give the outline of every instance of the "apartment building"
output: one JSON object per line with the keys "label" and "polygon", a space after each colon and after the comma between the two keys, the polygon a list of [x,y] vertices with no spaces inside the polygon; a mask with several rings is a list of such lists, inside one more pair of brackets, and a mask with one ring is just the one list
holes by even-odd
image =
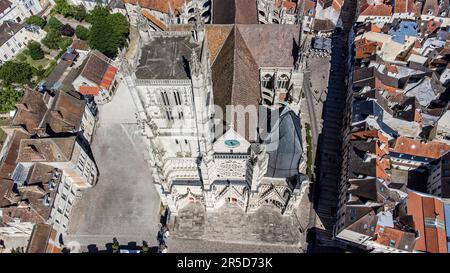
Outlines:
{"label": "apartment building", "polygon": [[26,25],[18,23],[10,22],[6,21],[0,25],[0,63],[3,63],[12,59],[20,53],[27,45],[31,41],[40,41],[45,36],[45,32],[38,27]]}

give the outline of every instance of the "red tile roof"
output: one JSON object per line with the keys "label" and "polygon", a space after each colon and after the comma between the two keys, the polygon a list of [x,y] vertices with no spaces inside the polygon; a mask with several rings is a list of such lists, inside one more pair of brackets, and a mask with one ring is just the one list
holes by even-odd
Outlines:
{"label": "red tile roof", "polygon": [[414,0],[396,0],[394,3],[394,13],[412,13],[415,15],[419,15],[420,13],[420,6],[416,4]]}
{"label": "red tile roof", "polygon": [[94,96],[99,94],[100,90],[100,88],[98,87],[84,86],[80,86],[79,91],[81,94],[86,95],[94,95]]}
{"label": "red tile roof", "polygon": [[113,66],[109,66],[103,77],[100,87],[105,89],[109,89],[115,77],[118,70],[118,69]]}
{"label": "red tile roof", "polygon": [[391,16],[392,14],[392,6],[384,4],[379,4],[381,5],[368,5],[366,9],[362,10],[360,16]]}
{"label": "red tile roof", "polygon": [[438,198],[428,195],[408,190],[407,205],[407,210],[409,215],[412,215],[414,223],[414,227],[419,233],[414,249],[418,251],[437,253],[447,253],[447,248],[444,213],[444,209],[442,201]]}
{"label": "red tile roof", "polygon": [[126,4],[131,4],[135,5],[139,4],[142,8],[146,8],[151,10],[155,10],[164,13],[168,13],[171,9],[175,14],[179,14],[185,2],[188,3],[192,0],[124,0],[122,1]]}
{"label": "red tile roof", "polygon": [[416,156],[425,157],[435,159],[439,159],[450,150],[450,146],[446,144],[439,142],[432,141],[426,142],[422,142],[418,140],[414,140],[403,136],[399,136],[396,141],[393,150],[394,152]]}

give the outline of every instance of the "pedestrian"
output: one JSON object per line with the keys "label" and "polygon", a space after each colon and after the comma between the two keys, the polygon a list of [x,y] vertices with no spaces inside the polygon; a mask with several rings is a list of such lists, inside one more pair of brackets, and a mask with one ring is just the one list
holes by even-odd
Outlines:
{"label": "pedestrian", "polygon": [[4,249],[6,248],[4,242],[4,240],[2,239],[0,239],[0,247]]}
{"label": "pedestrian", "polygon": [[117,239],[117,238],[114,237],[113,239],[113,243],[112,248],[113,253],[118,253],[120,248],[120,245]]}
{"label": "pedestrian", "polygon": [[149,252],[149,248],[147,242],[145,241],[143,241],[142,252],[144,253],[148,253]]}

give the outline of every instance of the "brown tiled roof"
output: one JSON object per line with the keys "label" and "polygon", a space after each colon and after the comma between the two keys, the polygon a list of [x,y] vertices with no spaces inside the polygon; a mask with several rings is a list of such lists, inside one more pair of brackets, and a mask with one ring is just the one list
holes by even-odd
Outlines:
{"label": "brown tiled roof", "polygon": [[78,131],[80,127],[83,115],[85,108],[85,102],[80,93],[72,91],[69,92],[57,91],[53,104],[51,108],[46,114],[43,120],[42,125],[48,132],[49,130],[50,135],[55,134],[67,132]]}
{"label": "brown tiled roof", "polygon": [[[293,68],[295,59],[292,52],[295,52],[298,41],[299,26],[277,25],[235,25],[233,26],[207,26],[207,36],[208,46],[211,50],[210,57],[212,60],[212,74],[214,93],[214,104],[221,106],[224,111],[227,105],[240,105],[245,107],[251,105],[258,106],[260,95],[259,69],[265,67],[280,67]],[[248,124],[251,128],[254,125]],[[246,133],[245,137],[249,137]]]}
{"label": "brown tiled roof", "polygon": [[80,75],[98,85],[102,83],[103,78],[109,66],[109,58],[100,52],[94,49],[90,54],[86,62],[83,66],[83,68]]}
{"label": "brown tiled roof", "polygon": [[37,91],[31,90],[26,90],[24,96],[20,102],[17,106],[17,111],[11,125],[16,126],[22,126],[26,131],[30,133],[34,133],[37,128],[38,130],[39,125],[47,110],[46,104],[43,98],[43,94]]}
{"label": "brown tiled roof", "polygon": [[376,226],[376,235],[374,241],[380,244],[411,252],[414,248],[415,242],[415,234],[410,232],[406,232],[401,230],[389,227],[384,227]]}
{"label": "brown tiled roof", "polygon": [[27,139],[23,139],[20,143],[19,153],[17,161],[20,162],[65,162],[70,161],[75,143],[76,136],[71,136],[73,137],[55,138]]}
{"label": "brown tiled roof", "polygon": [[19,130],[14,130],[11,137],[11,141],[8,145],[8,147],[3,147],[5,148],[9,148],[9,149],[6,153],[6,155],[1,163],[0,168],[0,178],[10,179],[13,172],[17,164],[16,161],[18,156],[20,144],[21,140],[29,137],[29,135]]}
{"label": "brown tiled roof", "polygon": [[2,13],[13,4],[10,1],[6,0],[1,0],[0,3],[0,13]]}
{"label": "brown tiled roof", "polygon": [[140,5],[143,8],[145,8],[158,11],[164,13],[168,13],[171,8],[175,14],[179,14],[180,11],[185,2],[188,3],[192,0],[138,0],[124,0],[122,1],[126,4]]}
{"label": "brown tiled roof", "polygon": [[257,5],[256,0],[218,0],[214,2],[213,17],[213,24],[258,24]]}
{"label": "brown tiled roof", "polygon": [[285,25],[271,24],[269,25],[237,25],[243,39],[259,67],[281,67],[292,68],[294,65],[296,56],[293,56],[297,46],[300,29],[298,25]]}
{"label": "brown tiled roof", "polygon": [[71,47],[76,50],[89,51],[90,49],[90,48],[89,44],[85,41],[79,39],[75,39],[72,44]]}
{"label": "brown tiled roof", "polygon": [[147,10],[143,10],[142,12],[144,16],[148,19],[155,25],[160,29],[164,31],[168,30],[167,29],[167,27],[164,22],[163,22],[151,14]]}
{"label": "brown tiled roof", "polygon": [[35,210],[31,207],[27,205],[24,204],[19,207],[10,207],[4,208],[2,209],[3,213],[3,222],[6,223],[13,222],[15,218],[19,218],[22,222],[39,223],[43,223],[48,219],[45,219]]}
{"label": "brown tiled roof", "polygon": [[33,228],[33,230],[27,248],[27,253],[46,253],[47,247],[53,230],[51,225],[46,224],[42,223],[43,224],[36,224]]}
{"label": "brown tiled roof", "polygon": [[416,4],[414,0],[396,0],[394,3],[394,13],[412,13],[416,15],[419,15],[420,13],[420,4]]}
{"label": "brown tiled roof", "polygon": [[428,15],[429,13],[427,12],[431,11],[431,14],[435,16],[437,16],[439,11],[439,1],[437,0],[426,0],[423,6],[422,14]]}
{"label": "brown tiled roof", "polygon": [[5,43],[18,32],[24,27],[22,26],[24,25],[13,22],[5,22],[0,25],[0,45],[2,45]]}
{"label": "brown tiled roof", "polygon": [[381,4],[379,5],[369,5],[363,10],[362,11],[360,15],[363,16],[391,16],[392,14],[392,6],[390,6],[385,4]]}
{"label": "brown tiled roof", "polygon": [[[447,253],[447,244],[445,228],[444,209],[442,201],[438,198],[428,195],[408,190],[407,205],[408,214],[412,215],[414,223],[414,228],[419,231],[419,236],[417,239],[414,249],[418,251],[437,253]],[[440,226],[434,226],[425,223],[425,221],[431,221],[436,223],[440,223]]]}
{"label": "brown tiled roof", "polygon": [[0,179],[0,208],[5,207],[11,204],[11,202],[7,197],[8,193],[12,192],[12,190],[14,185],[14,181],[6,179]]}
{"label": "brown tiled roof", "polygon": [[[43,94],[39,92],[30,90],[25,93],[25,94],[22,100],[17,106],[18,110],[12,122],[11,126],[21,126],[30,134],[46,132],[49,135],[67,132],[77,131],[80,127],[81,122],[85,106],[85,102],[80,93],[73,91],[69,91],[67,92],[56,90],[52,96],[48,93]],[[52,99],[53,101],[47,106],[46,102],[48,102]]]}
{"label": "brown tiled roof", "polygon": [[233,27],[230,25],[207,25],[206,28],[207,43],[210,61],[212,65],[213,64],[215,59],[222,47],[225,41],[229,35]]}
{"label": "brown tiled roof", "polygon": [[444,143],[432,141],[426,142],[422,142],[418,140],[414,140],[403,136],[399,136],[396,141],[393,150],[394,152],[416,156],[425,157],[434,159],[438,159],[448,152],[450,150],[450,146]]}

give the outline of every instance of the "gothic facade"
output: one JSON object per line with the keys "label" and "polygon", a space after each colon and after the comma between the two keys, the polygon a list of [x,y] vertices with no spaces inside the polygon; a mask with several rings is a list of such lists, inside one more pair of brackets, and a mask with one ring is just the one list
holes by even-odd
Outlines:
{"label": "gothic facade", "polygon": [[211,14],[212,0],[172,0],[168,1],[142,0],[124,0],[125,6],[131,25],[137,25],[139,16],[144,15],[149,22],[149,27],[155,30],[167,30],[172,24],[184,24],[193,23],[196,19],[197,14],[199,14],[202,21],[208,24],[211,20]]}
{"label": "gothic facade", "polygon": [[[200,19],[184,31],[153,31],[144,18],[139,18],[138,24],[140,35],[140,49],[133,62],[124,60],[121,70],[137,108],[137,119],[147,145],[153,175],[152,179],[164,204],[174,216],[190,202],[199,202],[208,210],[214,210],[226,203],[234,203],[246,212],[254,212],[265,203],[279,209],[282,214],[289,215],[297,207],[300,200],[300,187],[308,178],[302,173],[306,164],[300,119],[297,113],[300,96],[299,70],[296,64],[298,52],[299,29],[297,25],[288,26],[270,25],[204,25]],[[228,111],[229,106],[256,109],[256,115]]]}

